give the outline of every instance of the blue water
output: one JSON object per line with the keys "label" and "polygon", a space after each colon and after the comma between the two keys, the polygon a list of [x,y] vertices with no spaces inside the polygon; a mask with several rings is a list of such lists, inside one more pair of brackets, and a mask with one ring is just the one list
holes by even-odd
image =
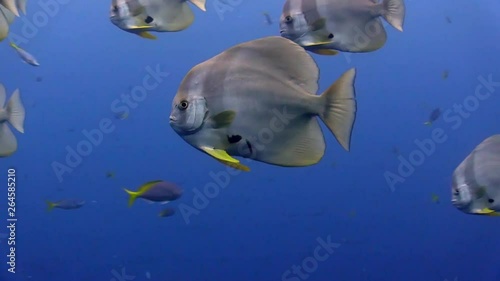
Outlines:
{"label": "blue water", "polygon": [[[15,169],[16,185],[15,274],[7,271],[8,240],[1,238],[1,280],[147,281],[146,272],[150,272],[151,280],[172,281],[258,280],[383,281],[499,281],[500,277],[497,254],[500,250],[500,225],[495,218],[465,215],[450,204],[451,174],[458,164],[486,137],[498,133],[500,87],[483,88],[490,96],[466,107],[470,109],[466,117],[455,113],[452,107],[471,101],[482,78],[500,82],[500,16],[500,4],[493,0],[483,1],[449,0],[434,2],[408,0],[404,33],[387,26],[388,40],[383,49],[367,54],[341,54],[335,57],[312,55],[320,68],[320,92],[324,90],[345,71],[353,67],[357,68],[356,87],[358,108],[350,152],[345,152],[330,133],[326,133],[327,151],[320,164],[303,168],[282,168],[255,162],[246,162],[253,170],[249,173],[236,173],[189,146],[169,127],[168,120],[172,99],[184,75],[195,65],[238,43],[279,34],[277,25],[265,25],[261,11],[268,11],[274,19],[278,19],[284,1],[225,1],[234,4],[233,9],[218,15],[213,8],[215,0],[208,0],[206,14],[193,7],[196,18],[192,26],[182,32],[158,34],[158,40],[146,40],[120,30],[108,21],[109,2],[67,0],[34,31],[26,31],[37,15],[45,14],[42,1],[28,1],[28,13],[25,18],[17,18],[10,31],[24,40],[18,45],[34,54],[42,65],[37,68],[23,64],[5,40],[0,46],[0,82],[7,88],[8,96],[19,87],[26,110],[25,134],[15,133],[19,146],[17,153],[0,161],[1,180],[7,185],[7,169]],[[155,178],[174,182],[185,188],[183,197],[168,205],[178,210],[174,217],[162,218],[156,216],[162,207],[139,200],[129,209],[123,186],[133,189]],[[58,175],[53,168],[54,163],[66,164],[67,153],[88,139],[83,133],[98,130],[102,121],[108,130],[80,161],[72,158],[74,168]],[[134,108],[121,102],[119,98],[141,84],[152,68],[165,73]],[[46,211],[45,200],[57,200],[76,197],[87,201],[82,209]],[[430,127],[422,125],[434,107],[440,107],[445,114]],[[430,141],[434,146],[427,155],[415,144],[430,138],[438,133],[440,142]],[[1,196],[0,220],[7,226],[7,186]],[[411,171],[397,172],[400,164],[423,154]],[[127,108],[130,116],[124,120],[116,119],[113,105]],[[385,177],[389,172],[403,177],[392,185]],[[214,194],[203,188],[221,179]],[[444,70],[450,71],[447,79],[441,78]],[[116,177],[106,178],[106,172],[114,172]],[[213,198],[199,199],[206,192]],[[439,196],[439,202],[432,201],[433,194]],[[0,233],[8,233],[8,228],[2,226]]]}

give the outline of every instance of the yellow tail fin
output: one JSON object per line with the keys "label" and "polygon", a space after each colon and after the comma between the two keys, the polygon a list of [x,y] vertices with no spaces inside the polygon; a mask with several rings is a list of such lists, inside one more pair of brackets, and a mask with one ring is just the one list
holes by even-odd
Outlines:
{"label": "yellow tail fin", "polygon": [[125,188],[124,187],[125,193],[126,191],[129,195],[128,207],[131,207],[135,201],[138,196],[139,196],[139,192],[137,192],[131,191]]}
{"label": "yellow tail fin", "polygon": [[47,211],[51,211],[56,205],[56,204],[47,200],[46,201],[47,207]]}
{"label": "yellow tail fin", "polygon": [[431,126],[432,124],[432,122],[430,121],[426,121],[424,124],[424,125]]}

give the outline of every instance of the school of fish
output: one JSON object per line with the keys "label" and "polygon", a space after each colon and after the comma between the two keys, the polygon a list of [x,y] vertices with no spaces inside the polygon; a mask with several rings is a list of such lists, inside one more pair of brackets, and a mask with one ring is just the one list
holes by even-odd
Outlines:
{"label": "school of fish", "polygon": [[[383,47],[387,41],[387,32],[383,25],[382,19],[399,32],[403,32],[406,10],[403,0],[285,0],[279,21],[279,35],[260,38],[230,46],[223,52],[192,67],[180,84],[171,104],[169,120],[170,126],[187,144],[224,165],[244,171],[251,170],[236,157],[284,167],[300,167],[314,165],[323,158],[326,148],[325,137],[320,125],[322,121],[344,150],[349,151],[357,110],[356,89],[356,68],[347,69],[324,91],[318,94],[319,68],[311,54],[334,56],[340,52],[359,53],[373,52]],[[500,134],[488,138],[476,147],[455,170],[452,176],[452,204],[466,214],[496,216],[500,215],[500,178],[497,172],[500,168]],[[206,13],[206,0],[111,0],[109,21],[122,31],[147,39],[158,39],[154,33],[181,32],[194,24],[193,6]],[[15,90],[6,104],[7,91],[0,83],[0,157],[8,157],[17,151],[17,139],[9,126],[24,134],[25,112],[19,90]],[[149,202],[168,203],[182,197],[182,189],[173,183],[157,180],[144,183],[137,191],[124,189],[129,196],[129,208],[138,197]],[[0,0],[0,42],[8,38],[10,27],[17,18],[26,13],[26,0]],[[64,199],[56,202],[47,201],[48,208],[79,209],[86,201],[75,199]],[[24,63],[34,66],[41,66],[36,57],[9,40],[12,47]],[[441,111],[437,107],[424,124],[431,126],[440,116]],[[175,214],[175,209],[167,208],[158,213],[161,218]],[[274,22],[268,12],[263,12],[267,24],[273,26]]]}

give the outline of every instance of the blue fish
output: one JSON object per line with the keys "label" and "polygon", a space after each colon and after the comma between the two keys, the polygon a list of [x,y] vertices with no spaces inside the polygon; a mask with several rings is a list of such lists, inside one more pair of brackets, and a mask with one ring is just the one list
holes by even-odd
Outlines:
{"label": "blue fish", "polygon": [[33,66],[38,66],[40,65],[35,57],[26,51],[17,46],[15,43],[11,42],[10,41],[10,46],[13,47],[24,62]]}

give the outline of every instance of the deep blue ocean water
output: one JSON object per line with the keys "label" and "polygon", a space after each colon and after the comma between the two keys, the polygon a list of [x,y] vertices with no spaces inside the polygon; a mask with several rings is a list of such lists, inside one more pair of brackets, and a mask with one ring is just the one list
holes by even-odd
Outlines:
{"label": "deep blue ocean water", "polygon": [[[0,178],[5,187],[0,202],[1,233],[9,235],[7,204],[7,170],[16,169],[15,275],[7,271],[10,251],[6,237],[0,238],[0,280],[69,281],[159,281],[272,280],[351,281],[499,281],[500,271],[497,254],[500,250],[500,223],[497,218],[466,215],[453,207],[450,201],[451,174],[458,164],[486,137],[499,133],[500,107],[500,38],[500,4],[496,1],[406,1],[406,19],[403,34],[386,25],[389,40],[381,50],[365,54],[341,54],[335,57],[312,55],[320,68],[320,93],[352,66],[357,69],[356,88],[358,108],[350,152],[345,152],[326,129],[327,152],[319,164],[303,168],[283,168],[256,162],[246,162],[253,170],[249,173],[237,173],[189,146],[169,127],[168,120],[172,100],[183,77],[192,67],[239,43],[267,36],[279,35],[277,23],[266,26],[262,12],[267,11],[276,21],[280,17],[283,1],[225,1],[232,9],[217,13],[213,6],[217,0],[208,0],[206,14],[192,6],[196,19],[192,26],[182,32],[157,34],[159,40],[146,40],[120,30],[109,22],[109,1],[55,1],[57,11],[43,9],[48,0],[28,1],[28,13],[13,23],[10,36],[17,35],[18,45],[34,54],[42,65],[37,68],[22,63],[6,40],[0,44],[0,81],[10,94],[19,87],[26,111],[25,134],[15,133],[20,147],[15,154],[0,161]],[[175,182],[184,189],[183,198],[168,204],[178,210],[174,217],[160,218],[156,215],[163,206],[149,204],[139,200],[129,209],[124,186],[133,189],[155,178]],[[74,167],[59,176],[54,170],[54,162],[68,165],[67,154],[89,139],[84,134],[99,129],[103,121],[108,129],[82,159],[70,159]],[[162,72],[156,85],[134,107],[125,105],[119,98],[142,84],[143,78],[156,70]],[[82,209],[46,211],[45,200],[59,200],[65,197],[87,200]],[[436,106],[442,109],[444,116],[429,127],[422,125]],[[123,121],[115,118],[118,105],[129,109],[129,117]],[[487,98],[474,100],[479,85]],[[399,175],[399,181],[387,181],[387,174]],[[427,154],[417,143],[430,143]],[[212,182],[220,188],[214,191],[206,189]],[[489,89],[483,82],[488,79],[495,82]],[[454,110],[464,104],[464,116]],[[449,71],[449,77],[443,80],[442,71]],[[426,141],[438,135],[440,141]]]}

